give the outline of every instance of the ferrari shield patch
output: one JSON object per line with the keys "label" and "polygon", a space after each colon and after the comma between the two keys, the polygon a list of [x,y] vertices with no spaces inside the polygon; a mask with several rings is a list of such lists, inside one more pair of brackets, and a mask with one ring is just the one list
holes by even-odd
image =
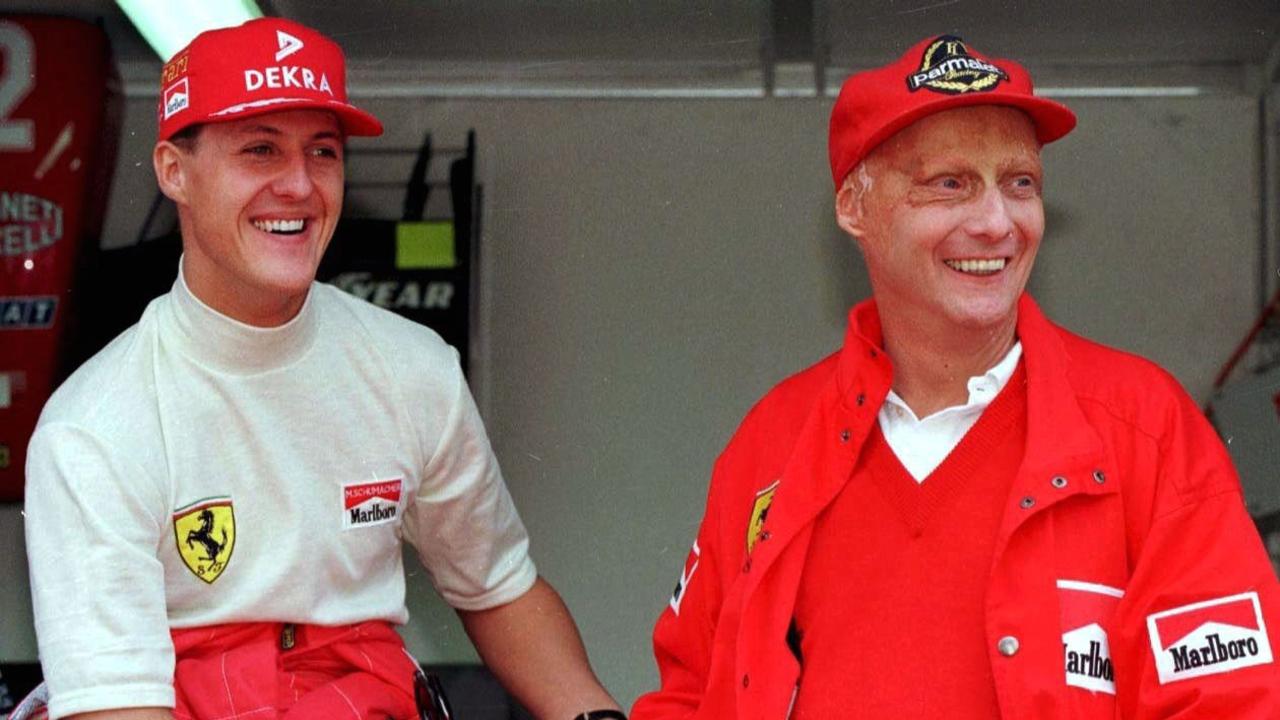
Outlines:
{"label": "ferrari shield patch", "polygon": [[174,511],[173,524],[178,552],[187,568],[205,583],[213,583],[224,571],[233,552],[235,540],[235,522],[232,500],[228,497],[203,499]]}
{"label": "ferrari shield patch", "polygon": [[771,506],[777,489],[780,484],[780,480],[757,492],[749,520],[747,535],[747,551],[749,555],[754,547],[761,538],[764,531],[764,524]]}

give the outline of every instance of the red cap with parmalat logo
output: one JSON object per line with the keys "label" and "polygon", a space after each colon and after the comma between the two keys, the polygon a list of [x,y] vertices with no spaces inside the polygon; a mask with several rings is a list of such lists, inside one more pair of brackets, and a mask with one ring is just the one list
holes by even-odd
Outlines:
{"label": "red cap with parmalat logo", "polygon": [[1005,105],[1023,110],[1034,122],[1038,142],[1047,144],[1068,134],[1077,125],[1074,113],[1064,105],[1036,96],[1029,73],[1019,64],[1011,60],[988,58],[969,47],[958,37],[946,35],[920,41],[892,64],[850,76],[843,85],[831,115],[829,131],[829,159],[837,191],[846,176],[876,147],[902,129],[928,115],[952,108],[980,105]]}
{"label": "red cap with parmalat logo", "polygon": [[162,68],[158,114],[160,140],[167,140],[182,129],[198,123],[226,121],[285,110],[310,109],[331,111],[336,115],[348,136],[373,136],[382,134],[382,125],[374,116],[348,103],[345,82],[345,59],[340,47],[325,36],[300,24],[278,18],[259,18],[235,27],[210,30],[198,35]]}

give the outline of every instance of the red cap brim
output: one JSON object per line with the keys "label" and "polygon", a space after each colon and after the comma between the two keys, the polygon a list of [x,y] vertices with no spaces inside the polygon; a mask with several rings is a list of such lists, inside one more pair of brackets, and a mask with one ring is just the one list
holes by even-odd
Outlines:
{"label": "red cap brim", "polygon": [[1044,145],[1061,138],[1070,132],[1077,125],[1077,118],[1069,108],[1051,100],[1033,96],[973,94],[942,96],[927,104],[913,107],[890,120],[874,134],[868,138],[858,153],[858,157],[864,157],[876,147],[904,128],[927,116],[950,109],[983,105],[997,105],[1017,108],[1027,113],[1034,125],[1038,143]]}
{"label": "red cap brim", "polygon": [[299,98],[293,99],[276,99],[270,102],[235,106],[212,113],[207,117],[200,119],[199,122],[226,122],[278,112],[297,110],[322,110],[334,113],[347,136],[380,136],[384,129],[379,120],[369,113],[346,103]]}
{"label": "red cap brim", "polygon": [[1043,145],[1065,136],[1076,126],[1076,115],[1064,105],[1035,95],[1030,75],[1021,65],[1011,60],[988,57],[971,49],[958,37],[945,35],[923,40],[908,50],[894,63],[852,75],[844,83],[832,111],[829,129],[828,151],[833,180],[837,189],[851,170],[878,146],[908,126],[932,114],[952,109],[984,105],[1006,106],[1022,110],[1032,121],[1038,142]]}

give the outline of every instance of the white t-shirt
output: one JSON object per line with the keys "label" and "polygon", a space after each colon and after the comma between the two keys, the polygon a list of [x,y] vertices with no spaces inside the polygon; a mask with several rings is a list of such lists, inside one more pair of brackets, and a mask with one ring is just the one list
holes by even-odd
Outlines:
{"label": "white t-shirt", "polygon": [[1016,369],[1022,351],[1020,342],[1016,342],[1005,357],[983,375],[971,377],[967,384],[969,395],[967,403],[946,408],[920,420],[897,392],[890,390],[878,413],[878,420],[884,438],[908,472],[920,483],[945,459],[977,421],[981,414],[1007,383]]}
{"label": "white t-shirt", "polygon": [[115,707],[173,705],[173,651],[168,629],[243,621],[280,621],[331,625],[378,619],[401,623],[407,619],[401,538],[413,543],[444,600],[461,609],[485,609],[520,597],[536,579],[525,530],[514,508],[453,350],[432,331],[325,285],[314,284],[299,315],[281,328],[255,328],[224,317],[194,298],[180,276],[172,291],[149,304],[141,319],[73,374],[48,401],[31,441],[27,465],[26,530],[38,640],[55,716]]}

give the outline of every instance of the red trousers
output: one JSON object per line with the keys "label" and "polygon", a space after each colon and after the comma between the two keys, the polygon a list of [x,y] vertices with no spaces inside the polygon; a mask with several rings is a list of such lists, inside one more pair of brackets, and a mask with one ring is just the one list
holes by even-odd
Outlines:
{"label": "red trousers", "polygon": [[417,665],[392,627],[384,622],[369,622],[329,628],[310,625],[286,626],[279,623],[241,623],[172,630],[176,656],[175,674],[176,720],[273,720],[394,718],[408,720],[418,717],[412,688]]}

